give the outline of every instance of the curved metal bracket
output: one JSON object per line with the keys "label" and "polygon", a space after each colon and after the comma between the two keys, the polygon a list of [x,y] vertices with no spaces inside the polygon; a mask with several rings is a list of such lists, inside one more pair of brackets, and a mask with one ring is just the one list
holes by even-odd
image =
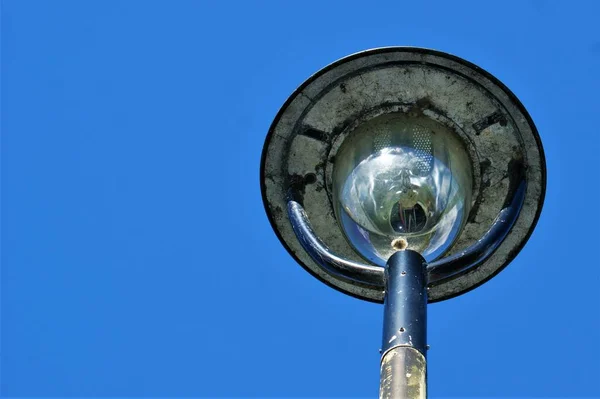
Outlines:
{"label": "curved metal bracket", "polygon": [[[503,208],[499,213],[489,230],[473,245],[457,254],[427,264],[427,281],[429,286],[440,284],[457,276],[477,268],[495,252],[512,228],[518,217],[525,198],[526,184],[524,177],[520,176],[513,186]],[[291,196],[287,205],[288,216],[296,236],[304,249],[321,268],[329,273],[346,280],[384,290],[385,286],[384,267],[367,265],[343,259],[334,253],[315,235],[302,205]]]}
{"label": "curved metal bracket", "polygon": [[429,263],[427,269],[429,285],[436,285],[476,268],[491,256],[501,244],[512,228],[519,215],[525,196],[526,183],[523,179],[517,187],[510,202],[501,210],[488,231],[474,244],[460,253]]}
{"label": "curved metal bracket", "polygon": [[301,204],[295,200],[289,199],[287,206],[288,215],[294,231],[301,244],[306,251],[320,267],[329,273],[350,281],[360,283],[384,290],[384,267],[365,265],[347,260],[336,255],[314,234],[305,211]]}

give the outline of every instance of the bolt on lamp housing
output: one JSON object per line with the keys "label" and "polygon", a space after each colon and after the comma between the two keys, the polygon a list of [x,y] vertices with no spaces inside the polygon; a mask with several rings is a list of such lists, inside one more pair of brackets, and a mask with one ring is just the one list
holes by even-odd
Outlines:
{"label": "bolt on lamp housing", "polygon": [[289,98],[278,113],[268,133],[261,162],[261,186],[266,212],[279,239],[297,261],[319,279],[341,291],[366,300],[382,302],[384,298],[384,266],[394,252],[405,249],[417,251],[427,262],[428,301],[435,302],[461,294],[481,284],[496,274],[514,258],[530,236],[541,211],[545,190],[545,161],[538,133],[523,105],[501,82],[480,68],[455,56],[427,49],[394,47],[371,50],[352,55],[327,66],[304,82]]}

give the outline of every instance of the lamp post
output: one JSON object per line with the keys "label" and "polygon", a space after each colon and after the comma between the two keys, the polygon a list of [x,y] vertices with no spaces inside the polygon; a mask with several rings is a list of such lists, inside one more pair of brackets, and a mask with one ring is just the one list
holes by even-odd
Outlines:
{"label": "lamp post", "polygon": [[310,273],[332,287],[355,297],[384,304],[380,391],[381,398],[426,398],[426,304],[444,300],[471,290],[499,273],[517,254],[528,239],[540,215],[544,197],[546,176],[544,155],[538,132],[522,104],[501,82],[477,66],[449,54],[420,48],[392,47],[365,51],[339,60],[314,74],[291,95],[275,118],[267,136],[261,162],[261,188],[266,212],[277,235],[290,254]]}

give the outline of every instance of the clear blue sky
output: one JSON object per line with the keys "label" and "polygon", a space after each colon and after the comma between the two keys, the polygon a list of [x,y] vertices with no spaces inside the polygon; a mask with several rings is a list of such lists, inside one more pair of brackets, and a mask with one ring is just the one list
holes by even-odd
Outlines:
{"label": "clear blue sky", "polygon": [[372,397],[377,396],[382,307],[343,295],[318,282],[293,261],[273,234],[262,206],[259,184],[260,153],[269,125],[288,95],[315,71],[338,58],[368,48],[392,45],[429,47],[458,55],[487,69],[514,91],[530,112],[540,131],[548,161],[548,188],[545,206],[537,229],[517,259],[497,277],[471,293],[429,307],[429,384],[431,397],[600,397],[600,267],[596,250],[600,249],[598,198],[600,58],[600,1],[444,1],[342,2],[308,1],[236,2],[127,0],[7,1],[1,2],[2,154],[1,390],[5,396],[254,396]]}

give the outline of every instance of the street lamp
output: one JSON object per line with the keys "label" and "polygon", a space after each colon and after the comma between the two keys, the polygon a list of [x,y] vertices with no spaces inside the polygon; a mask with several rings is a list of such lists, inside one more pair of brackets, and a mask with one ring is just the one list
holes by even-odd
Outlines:
{"label": "street lamp", "polygon": [[332,287],[361,299],[385,304],[381,363],[380,398],[426,398],[426,304],[448,299],[474,289],[502,270],[519,252],[531,234],[540,215],[545,192],[546,173],[544,155],[539,135],[525,108],[508,88],[481,68],[452,55],[421,48],[393,47],[364,51],[339,60],[314,74],[289,97],[275,118],[265,142],[261,164],[261,188],[266,211],[273,228],[286,250],[310,273]]}

